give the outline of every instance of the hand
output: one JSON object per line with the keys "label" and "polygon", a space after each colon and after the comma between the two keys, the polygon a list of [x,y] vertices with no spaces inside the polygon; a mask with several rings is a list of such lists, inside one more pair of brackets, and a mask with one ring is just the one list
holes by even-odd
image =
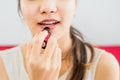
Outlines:
{"label": "hand", "polygon": [[40,33],[35,36],[32,42],[29,42],[27,45],[26,59],[25,62],[26,60],[25,64],[27,72],[31,80],[58,80],[60,70],[61,66],[61,49],[58,47],[57,40],[51,35],[49,39],[45,50],[44,50],[41,48],[44,40],[47,35],[47,33],[48,32],[44,31]]}

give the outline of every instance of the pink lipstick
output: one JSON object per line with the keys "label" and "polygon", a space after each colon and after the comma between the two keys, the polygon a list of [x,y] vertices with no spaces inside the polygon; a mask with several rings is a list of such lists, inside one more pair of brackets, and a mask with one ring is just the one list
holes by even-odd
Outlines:
{"label": "pink lipstick", "polygon": [[43,31],[45,30],[49,33],[48,34],[45,39],[42,46],[42,49],[45,49],[47,45],[47,42],[51,34],[50,32],[50,28],[49,27],[45,27]]}
{"label": "pink lipstick", "polygon": [[37,23],[43,31],[47,25],[48,28],[50,28],[50,30],[56,29],[54,28],[61,22],[59,20],[51,19],[45,19],[41,21],[40,21]]}

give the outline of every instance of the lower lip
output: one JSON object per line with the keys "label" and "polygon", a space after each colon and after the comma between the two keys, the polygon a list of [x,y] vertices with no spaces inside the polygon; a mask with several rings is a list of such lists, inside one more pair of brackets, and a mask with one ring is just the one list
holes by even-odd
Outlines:
{"label": "lower lip", "polygon": [[40,27],[42,30],[46,27],[50,28],[52,30],[56,28],[59,24],[60,23],[53,25],[40,25]]}

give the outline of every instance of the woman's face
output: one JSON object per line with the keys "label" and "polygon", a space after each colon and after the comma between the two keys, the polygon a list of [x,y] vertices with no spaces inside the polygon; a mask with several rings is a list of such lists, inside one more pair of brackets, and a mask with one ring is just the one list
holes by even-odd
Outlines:
{"label": "woman's face", "polygon": [[76,4],[76,0],[20,0],[20,6],[21,12],[25,21],[29,27],[30,30],[33,36],[37,33],[41,32],[45,27],[49,27],[50,28],[50,32],[58,39],[61,37],[66,35],[69,34],[69,30],[72,20],[73,17],[75,12]]}

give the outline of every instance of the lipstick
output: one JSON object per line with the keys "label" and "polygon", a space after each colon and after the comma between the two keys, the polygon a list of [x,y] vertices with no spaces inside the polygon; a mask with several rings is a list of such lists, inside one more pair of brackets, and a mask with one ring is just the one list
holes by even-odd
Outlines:
{"label": "lipstick", "polygon": [[45,30],[49,33],[48,34],[45,39],[42,46],[42,49],[45,49],[47,45],[47,42],[51,34],[50,32],[50,28],[49,27],[45,27],[43,31]]}

